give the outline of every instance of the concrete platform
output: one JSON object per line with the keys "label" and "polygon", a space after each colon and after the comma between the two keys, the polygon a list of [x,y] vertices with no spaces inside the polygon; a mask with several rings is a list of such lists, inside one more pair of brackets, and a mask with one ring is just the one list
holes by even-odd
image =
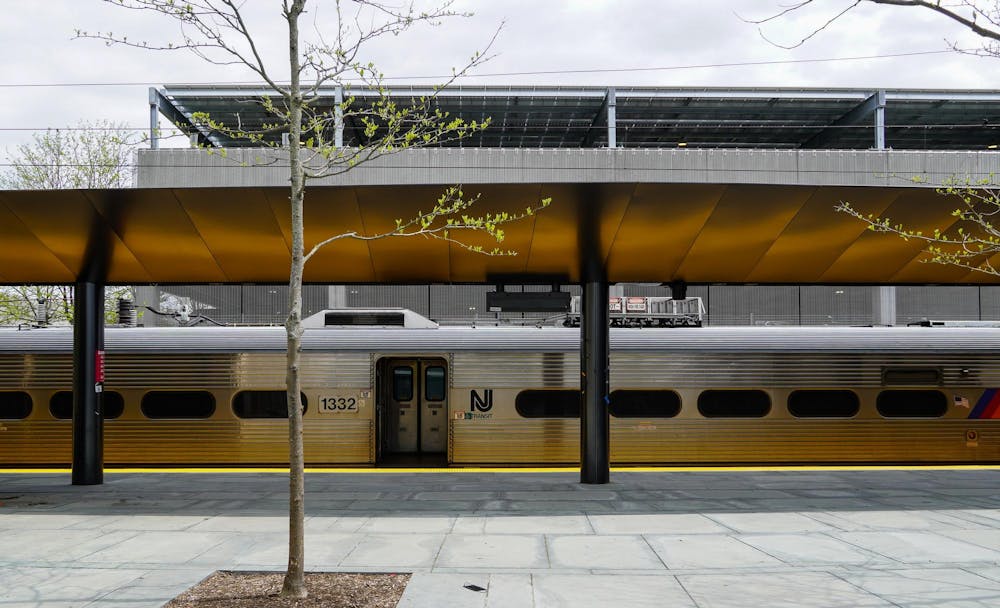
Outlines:
{"label": "concrete platform", "polygon": [[[646,606],[699,607],[1000,606],[1000,469],[890,470],[614,472],[609,486],[583,486],[574,472],[412,472],[314,473],[307,477],[307,567],[312,570],[414,572],[399,606],[447,608]],[[281,473],[107,473],[104,486],[71,487],[68,474],[0,473],[0,607],[158,606],[216,569],[281,570],[286,561],[286,476]]]}

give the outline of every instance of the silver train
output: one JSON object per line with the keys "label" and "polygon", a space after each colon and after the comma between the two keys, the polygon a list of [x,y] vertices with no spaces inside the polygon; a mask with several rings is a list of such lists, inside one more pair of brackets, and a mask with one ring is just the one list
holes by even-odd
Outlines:
{"label": "silver train", "polygon": [[[836,463],[996,463],[1000,455],[1000,328],[754,328],[612,329],[611,334],[611,457],[613,464]],[[306,460],[309,465],[375,465],[411,462],[444,465],[513,464],[571,464],[579,462],[579,330],[560,328],[353,328],[309,328],[304,336],[303,372]],[[279,465],[287,462],[284,380],[284,328],[109,328],[106,333],[105,462],[110,465]],[[0,466],[65,465],[71,460],[71,330],[51,328],[22,331],[0,329]]]}

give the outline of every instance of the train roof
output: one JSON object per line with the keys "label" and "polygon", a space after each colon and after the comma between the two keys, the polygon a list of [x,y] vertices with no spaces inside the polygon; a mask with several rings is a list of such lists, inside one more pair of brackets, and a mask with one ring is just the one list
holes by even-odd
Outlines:
{"label": "train roof", "polygon": [[[896,327],[709,327],[705,328],[635,329],[610,329],[611,350],[630,352],[827,352],[860,353],[909,352],[1000,353],[1000,328]],[[580,347],[580,330],[568,328],[506,327],[469,328],[444,327],[433,329],[386,329],[380,328],[306,329],[303,339],[303,351],[422,353],[465,351],[577,352]],[[286,344],[284,327],[214,327],[210,328],[107,328],[106,333],[106,352],[111,353],[192,353],[282,352]],[[72,348],[72,328],[0,329],[0,353],[69,353]]]}

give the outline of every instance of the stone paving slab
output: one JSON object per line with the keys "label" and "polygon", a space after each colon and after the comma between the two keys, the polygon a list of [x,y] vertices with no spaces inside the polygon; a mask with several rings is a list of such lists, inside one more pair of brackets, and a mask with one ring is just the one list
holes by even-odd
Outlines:
{"label": "stone paving slab", "polygon": [[850,583],[832,574],[821,572],[797,572],[793,573],[770,573],[765,576],[758,574],[725,574],[679,575],[678,580],[699,608],[746,608],[750,607],[785,608],[829,608],[834,607],[869,608],[894,608],[893,604]]}
{"label": "stone paving slab", "polygon": [[546,554],[544,537],[537,535],[483,535],[451,535],[446,538],[436,561],[436,565],[443,567],[460,568],[494,568],[498,570],[517,568],[548,568],[548,559]]}
{"label": "stone paving slab", "polygon": [[673,576],[623,575],[614,576],[604,575],[592,576],[578,575],[541,574],[532,576],[533,605],[537,608],[602,608],[612,606],[626,606],[638,608],[661,608],[667,606],[674,608],[694,608],[696,604],[677,580]]}
{"label": "stone paving slab", "polygon": [[665,566],[642,536],[609,536],[590,535],[586,536],[551,536],[547,538],[549,562],[552,569],[637,570],[663,570]]}
{"label": "stone paving slab", "polygon": [[905,564],[934,563],[940,564],[974,562],[1000,563],[1000,552],[969,543],[956,540],[937,534],[926,532],[897,531],[885,532],[849,532],[832,534],[833,537]]}
{"label": "stone paving slab", "polygon": [[743,535],[737,538],[742,542],[788,564],[807,565],[871,565],[891,562],[885,557],[859,548],[855,546],[821,534],[775,534],[771,535]]}
{"label": "stone paving slab", "polygon": [[[885,471],[881,471],[613,473],[611,485],[581,487],[576,473],[410,473],[312,474],[307,477],[307,569],[415,573],[399,606],[422,607],[690,606],[701,608],[809,606],[982,607],[1000,605],[1000,470]],[[285,474],[107,474],[104,486],[71,487],[68,475],[17,475],[0,473],[0,606],[151,607],[160,605],[216,569],[283,570],[287,558]]]}
{"label": "stone paving slab", "polygon": [[735,537],[723,535],[675,536],[652,535],[647,537],[648,542],[668,569],[677,570],[704,569],[708,568],[731,569],[766,566],[776,566],[781,564],[780,560],[742,542]]}
{"label": "stone paving slab", "polygon": [[972,572],[956,569],[937,569],[932,571],[922,570],[911,570],[853,572],[842,575],[844,580],[870,593],[900,606],[928,606],[952,608],[994,608],[1000,604],[1000,582],[989,580]]}
{"label": "stone paving slab", "polygon": [[720,534],[732,531],[702,514],[674,513],[635,513],[633,514],[598,514],[589,516],[590,523],[595,533],[602,534]]}
{"label": "stone paving slab", "polygon": [[353,550],[338,564],[343,567],[365,567],[390,570],[428,569],[433,567],[445,538],[445,534],[368,534],[361,538]]}

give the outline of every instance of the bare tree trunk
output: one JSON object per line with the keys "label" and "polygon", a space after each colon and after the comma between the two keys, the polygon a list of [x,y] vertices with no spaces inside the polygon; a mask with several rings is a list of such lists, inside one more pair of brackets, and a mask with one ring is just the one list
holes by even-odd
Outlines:
{"label": "bare tree trunk", "polygon": [[289,286],[289,311],[286,323],[287,345],[287,366],[286,375],[289,422],[289,546],[288,563],[281,596],[305,599],[307,592],[304,581],[304,458],[302,409],[300,401],[300,368],[302,328],[302,287],[304,260],[304,223],[303,210],[305,180],[300,153],[302,110],[302,96],[300,86],[298,18],[303,9],[305,0],[293,0],[285,15],[289,26],[290,86],[289,93],[290,124],[289,151],[291,191],[290,196],[292,239],[291,264]]}

